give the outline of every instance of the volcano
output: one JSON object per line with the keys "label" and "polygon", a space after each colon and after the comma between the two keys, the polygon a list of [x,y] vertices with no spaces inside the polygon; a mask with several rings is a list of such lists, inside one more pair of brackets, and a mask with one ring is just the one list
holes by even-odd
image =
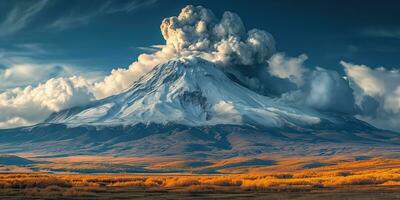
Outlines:
{"label": "volcano", "polygon": [[221,68],[201,58],[191,57],[171,60],[156,67],[137,81],[128,89],[122,93],[92,102],[84,106],[75,107],[55,113],[42,123],[34,126],[0,131],[0,153],[19,153],[23,152],[70,155],[79,154],[149,155],[184,155],[196,157],[227,157],[268,153],[274,153],[304,155],[320,155],[376,149],[396,149],[400,142],[400,136],[396,133],[378,129],[349,115],[329,112],[321,112],[308,108],[297,107],[279,99],[262,95],[245,87],[229,78]]}
{"label": "volcano", "polygon": [[67,124],[72,126],[87,125],[107,126],[145,124],[153,123],[164,124],[171,123],[192,126],[198,126],[224,124],[249,125],[272,127],[295,126],[306,126],[320,123],[321,114],[307,110],[291,107],[275,100],[258,94],[242,86],[228,78],[215,64],[199,58],[172,60],[158,66],[132,85],[130,89],[118,95],[94,102],[86,106],[69,109],[59,113],[55,113],[47,119],[46,123],[58,123]]}

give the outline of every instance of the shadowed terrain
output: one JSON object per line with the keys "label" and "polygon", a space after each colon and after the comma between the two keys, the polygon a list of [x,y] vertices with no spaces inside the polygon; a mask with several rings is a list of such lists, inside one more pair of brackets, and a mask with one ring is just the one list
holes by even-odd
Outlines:
{"label": "shadowed terrain", "polygon": [[0,130],[0,153],[7,154],[24,153],[45,154],[54,156],[75,155],[103,155],[110,154],[118,156],[130,155],[141,156],[187,156],[193,158],[225,158],[241,156],[252,156],[264,153],[290,155],[332,155],[362,151],[389,152],[399,152],[399,137],[397,133],[379,130],[366,126],[359,128],[357,124],[349,125],[346,129],[341,127],[327,127],[298,130],[294,129],[276,129],[261,127],[226,125],[191,127],[180,125],[139,124],[134,126],[99,127],[91,126],[69,127],[59,124],[41,125],[23,128]]}

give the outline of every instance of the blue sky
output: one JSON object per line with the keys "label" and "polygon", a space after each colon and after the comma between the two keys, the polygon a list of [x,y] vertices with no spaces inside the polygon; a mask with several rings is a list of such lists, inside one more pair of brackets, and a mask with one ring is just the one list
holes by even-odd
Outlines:
{"label": "blue sky", "polygon": [[[236,0],[230,1],[171,1],[153,0],[149,1],[125,0],[118,1],[100,0],[94,1],[60,0],[51,1],[31,0],[25,1],[0,1],[0,68],[4,69],[15,64],[24,63],[47,64],[57,66],[68,65],[86,72],[98,71],[107,73],[113,68],[126,66],[136,59],[137,55],[146,51],[143,47],[164,43],[159,28],[161,21],[166,17],[176,15],[182,7],[188,4],[208,6],[218,17],[227,10],[239,13],[247,29],[258,28],[270,32],[275,38],[277,45],[277,50],[291,56],[296,56],[305,52],[309,58],[307,66],[320,66],[333,69],[342,70],[339,64],[340,60],[365,64],[372,67],[385,66],[391,68],[398,68],[400,48],[400,14],[398,10],[400,3],[396,1],[367,2],[363,1],[291,1],[287,0],[279,1]],[[57,75],[57,70],[49,76]]]}

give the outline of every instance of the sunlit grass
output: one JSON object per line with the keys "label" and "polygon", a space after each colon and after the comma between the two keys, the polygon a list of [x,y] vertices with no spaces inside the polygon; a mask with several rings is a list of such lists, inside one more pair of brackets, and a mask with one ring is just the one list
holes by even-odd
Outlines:
{"label": "sunlit grass", "polygon": [[400,186],[400,175],[399,160],[393,159],[377,159],[368,161],[358,161],[338,163],[333,166],[328,166],[311,169],[304,169],[292,171],[280,171],[237,174],[209,175],[185,174],[34,174],[0,174],[0,187],[3,192],[12,189],[18,189],[31,196],[52,196],[57,197],[68,196],[72,197],[77,196],[93,196],[99,193],[116,189],[133,188],[141,188],[141,190],[157,191],[161,190],[183,192],[198,192],[203,193],[221,191],[237,192],[260,191],[302,191],[319,190],[327,188],[334,189],[346,186],[368,186],[391,187]]}

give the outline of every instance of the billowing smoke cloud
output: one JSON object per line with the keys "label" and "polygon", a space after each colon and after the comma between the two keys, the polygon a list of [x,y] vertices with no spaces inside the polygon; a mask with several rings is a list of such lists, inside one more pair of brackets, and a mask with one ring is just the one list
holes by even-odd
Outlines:
{"label": "billowing smoke cloud", "polygon": [[208,60],[215,62],[219,62],[225,65],[230,65],[234,64],[241,65],[251,65],[259,63],[263,63],[275,52],[275,43],[273,37],[268,33],[262,30],[254,29],[247,32],[242,21],[237,14],[230,12],[225,12],[220,20],[215,16],[212,11],[201,6],[186,6],[178,16],[164,19],[161,25],[161,31],[163,36],[166,41],[166,47],[175,49],[178,54],[196,54]]}
{"label": "billowing smoke cloud", "polygon": [[352,81],[357,102],[362,112],[359,117],[364,120],[376,126],[388,129],[396,130],[400,130],[400,71],[396,70],[388,70],[383,67],[381,67],[374,69],[364,65],[357,65],[341,61],[341,63],[344,67],[348,78]]}
{"label": "billowing smoke cloud", "polygon": [[23,88],[16,88],[0,94],[0,128],[19,126],[36,123],[40,122],[47,117],[50,113],[59,111],[63,109],[78,105],[83,105],[94,99],[94,98],[89,89],[90,85],[87,81],[80,77],[71,77],[69,78],[63,78],[51,79],[46,82],[35,87],[30,86]]}

